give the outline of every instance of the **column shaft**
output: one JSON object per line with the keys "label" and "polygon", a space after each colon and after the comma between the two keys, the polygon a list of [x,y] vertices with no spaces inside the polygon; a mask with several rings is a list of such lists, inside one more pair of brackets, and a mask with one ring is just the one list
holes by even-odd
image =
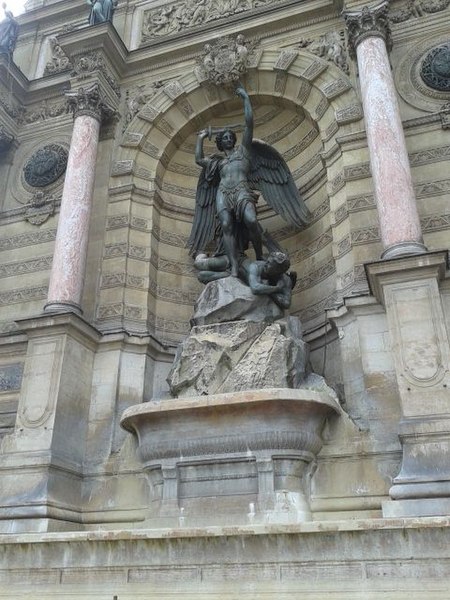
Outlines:
{"label": "column shaft", "polygon": [[391,258],[411,254],[420,254],[428,251],[423,243],[420,224],[402,123],[388,53],[392,46],[392,40],[388,13],[389,5],[387,0],[383,0],[376,5],[355,11],[344,11],[344,18],[347,26],[350,56],[357,59],[374,189],[380,224],[380,235],[384,251],[381,258]]}
{"label": "column shaft", "polygon": [[381,37],[366,37],[357,46],[357,56],[372,174],[380,223],[380,231],[382,243],[385,250],[383,257],[390,257],[398,255],[425,251],[422,241],[422,235],[413,186],[405,139],[385,42]]}
{"label": "column shaft", "polygon": [[63,192],[50,281],[46,310],[66,310],[71,308],[81,313],[81,300],[83,289],[87,251],[89,225],[93,191],[96,159],[99,136],[100,124],[99,120],[89,115],[79,115],[75,119]]}

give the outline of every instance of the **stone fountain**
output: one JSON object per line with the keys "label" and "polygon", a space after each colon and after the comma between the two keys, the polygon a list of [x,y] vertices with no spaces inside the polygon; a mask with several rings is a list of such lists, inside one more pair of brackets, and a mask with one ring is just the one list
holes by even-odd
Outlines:
{"label": "stone fountain", "polygon": [[152,401],[131,407],[124,412],[120,425],[137,437],[140,457],[150,485],[152,502],[149,508],[149,524],[198,526],[213,525],[238,525],[252,523],[294,523],[312,519],[309,501],[309,483],[323,442],[321,436],[326,419],[340,413],[341,409],[334,393],[319,376],[309,372],[308,349],[302,338],[300,321],[295,317],[283,318],[283,312],[268,295],[256,296],[238,279],[229,277],[208,283],[197,303],[190,334],[179,348],[168,380],[173,398]]}

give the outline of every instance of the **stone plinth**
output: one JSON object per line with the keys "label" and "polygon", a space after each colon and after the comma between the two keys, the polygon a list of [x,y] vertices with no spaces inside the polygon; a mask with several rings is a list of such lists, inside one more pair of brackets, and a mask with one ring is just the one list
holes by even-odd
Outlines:
{"label": "stone plinth", "polygon": [[403,600],[423,598],[430,600],[448,600],[448,567],[450,559],[450,521],[444,518],[426,519],[382,519],[310,522],[293,525],[259,525],[232,527],[123,530],[0,536],[0,596],[1,600],[98,599],[163,598],[167,600],[230,599],[263,600],[357,600]]}
{"label": "stone plinth", "polygon": [[3,438],[0,450],[0,532],[43,531],[68,527],[77,528],[81,518],[82,480],[88,417],[91,395],[91,385],[94,354],[100,335],[94,328],[77,315],[69,314],[46,315],[18,321],[20,328],[27,335],[28,343],[24,372],[14,432]]}
{"label": "stone plinth", "polygon": [[444,278],[447,264],[447,251],[441,251],[424,255],[368,264],[366,268],[373,293],[385,307],[391,335],[397,380],[401,403],[402,417],[398,430],[403,452],[401,469],[390,490],[390,495],[396,504],[384,503],[384,515],[397,516],[445,515],[450,513],[450,370],[449,342],[438,282]]}
{"label": "stone plinth", "polygon": [[327,417],[340,412],[340,406],[330,394],[311,390],[265,389],[184,399],[165,400],[137,405],[125,411],[121,421],[123,427],[137,436],[140,456],[153,488],[153,504],[149,513],[150,518],[187,519],[190,523],[221,524],[236,524],[254,522],[297,522],[310,519],[308,484],[309,470],[322,446],[321,432]]}

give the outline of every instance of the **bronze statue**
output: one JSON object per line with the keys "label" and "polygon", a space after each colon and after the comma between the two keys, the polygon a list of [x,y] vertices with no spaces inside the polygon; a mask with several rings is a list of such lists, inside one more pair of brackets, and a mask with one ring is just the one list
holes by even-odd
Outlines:
{"label": "bronze statue", "polygon": [[0,22],[0,54],[12,54],[15,48],[18,32],[18,23],[11,11],[7,9],[7,5],[4,1],[2,5],[5,15],[5,19]]}
{"label": "bronze statue", "polygon": [[105,22],[110,21],[112,22],[113,14],[118,2],[117,0],[88,0],[88,3],[91,7],[89,18],[89,24],[92,25]]}
{"label": "bronze statue", "polygon": [[263,233],[256,214],[257,190],[262,193],[267,203],[290,224],[301,227],[308,223],[311,215],[300,195],[287,165],[282,157],[275,149],[261,141],[253,140],[253,112],[249,96],[240,83],[236,90],[236,94],[243,99],[245,124],[241,145],[236,146],[236,134],[232,129],[226,128],[219,130],[216,137],[216,145],[223,154],[215,154],[209,157],[204,157],[203,147],[204,139],[211,136],[211,128],[202,130],[198,135],[195,155],[196,163],[202,167],[197,189],[196,204],[193,225],[189,240],[190,254],[195,256],[204,249],[215,238],[219,239],[216,254],[225,254],[229,261],[231,276],[239,277],[239,256],[243,254],[251,241],[258,261],[263,261]]}
{"label": "bronze statue", "polygon": [[[271,251],[265,260],[252,260],[245,255],[239,256],[239,268],[238,275],[241,280],[250,287],[253,294],[258,295],[270,295],[273,300],[280,308],[285,309],[290,307],[292,294],[297,278],[296,272],[288,272],[290,265],[290,260],[286,253],[278,251]],[[230,275],[230,263],[226,255],[209,257],[205,254],[198,254],[195,260],[195,266],[198,270],[198,279],[204,284]]]}

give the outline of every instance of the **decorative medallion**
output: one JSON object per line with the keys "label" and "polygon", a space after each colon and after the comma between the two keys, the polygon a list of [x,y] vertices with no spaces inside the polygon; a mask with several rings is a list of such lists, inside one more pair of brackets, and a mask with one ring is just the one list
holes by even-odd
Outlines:
{"label": "decorative medallion", "polygon": [[38,150],[27,162],[23,170],[25,182],[33,187],[44,187],[53,183],[65,172],[68,156],[67,150],[63,147],[57,144],[50,144]]}
{"label": "decorative medallion", "polygon": [[450,91],[450,42],[431,49],[428,53],[427,53],[421,67],[420,75],[425,84],[436,90],[445,92]]}
{"label": "decorative medallion", "polygon": [[433,37],[429,35],[415,42],[399,59],[394,70],[394,76],[396,88],[403,100],[412,106],[431,113],[439,113],[443,105],[449,102],[450,98],[450,37],[447,32]]}

